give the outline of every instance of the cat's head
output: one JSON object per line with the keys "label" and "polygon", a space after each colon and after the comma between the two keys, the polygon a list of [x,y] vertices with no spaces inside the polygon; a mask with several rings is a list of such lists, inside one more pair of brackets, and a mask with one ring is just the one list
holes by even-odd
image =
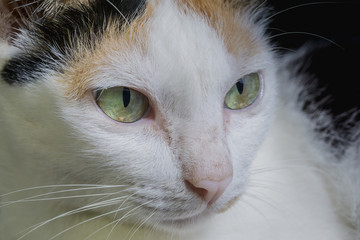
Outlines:
{"label": "cat's head", "polygon": [[[120,185],[111,194],[97,201],[108,201],[108,209],[97,208],[92,211],[113,212],[119,210],[119,216],[133,210],[128,218],[134,220],[152,215],[147,223],[163,226],[181,226],[212,213],[216,213],[226,209],[244,193],[249,176],[249,168],[264,137],[274,108],[275,91],[274,64],[271,50],[267,43],[261,19],[261,7],[252,1],[160,0],[139,1],[129,0],[99,0],[65,1],[41,1],[32,11],[23,11],[19,29],[10,42],[16,50],[1,72],[3,80],[1,84],[1,107],[10,117],[1,117],[10,130],[2,133],[8,135],[7,142],[16,141],[17,150],[7,149],[7,156],[16,156],[16,163],[22,162],[29,172],[34,172],[33,182],[24,180],[29,186],[51,184],[97,184],[105,186],[98,191],[108,192],[111,186]],[[81,207],[97,199],[90,198],[71,202],[74,207]],[[20,167],[18,174],[24,176]]]}

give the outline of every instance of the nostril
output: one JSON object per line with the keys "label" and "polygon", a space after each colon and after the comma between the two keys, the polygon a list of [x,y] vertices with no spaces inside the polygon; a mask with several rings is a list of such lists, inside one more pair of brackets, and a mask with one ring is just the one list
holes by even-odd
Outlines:
{"label": "nostril", "polygon": [[227,187],[230,183],[232,179],[232,177],[231,177],[221,181],[216,181],[204,180],[194,183],[190,181],[186,180],[185,181],[186,184],[191,191],[195,193],[202,198],[203,198],[203,200],[209,204],[211,204],[214,202],[223,194]]}
{"label": "nostril", "polygon": [[207,194],[208,194],[208,190],[194,186],[190,181],[186,180],[185,179],[185,183],[188,188],[193,192],[195,193],[202,198],[205,199]]}

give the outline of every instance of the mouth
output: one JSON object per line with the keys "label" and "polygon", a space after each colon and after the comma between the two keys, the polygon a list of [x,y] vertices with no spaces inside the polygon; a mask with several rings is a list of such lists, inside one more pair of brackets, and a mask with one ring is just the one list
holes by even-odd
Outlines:
{"label": "mouth", "polygon": [[194,226],[198,225],[207,221],[208,220],[210,220],[212,215],[219,214],[225,212],[235,204],[239,198],[240,197],[235,197],[224,206],[221,208],[216,209],[209,205],[204,209],[202,211],[190,213],[186,216],[181,216],[170,218],[163,218],[159,221],[157,222],[161,224],[165,229],[172,229],[170,230],[178,229],[179,231],[183,231],[184,229],[188,229]]}
{"label": "mouth", "polygon": [[225,212],[233,206],[237,202],[240,197],[236,197],[234,198],[227,203],[225,207],[219,210],[218,213],[223,213]]}
{"label": "mouth", "polygon": [[161,221],[162,225],[166,227],[176,228],[180,228],[181,229],[187,227],[192,226],[201,222],[208,216],[210,215],[209,211],[208,211],[201,212],[203,213],[193,215],[193,216],[177,218],[169,219],[165,219]]}

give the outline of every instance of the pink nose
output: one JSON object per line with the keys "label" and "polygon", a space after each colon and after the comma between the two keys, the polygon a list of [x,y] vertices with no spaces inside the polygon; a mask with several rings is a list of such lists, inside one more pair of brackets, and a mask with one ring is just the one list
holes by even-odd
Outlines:
{"label": "pink nose", "polygon": [[203,180],[195,183],[190,182],[192,181],[185,180],[186,184],[189,188],[192,191],[201,197],[204,201],[210,205],[211,204],[215,202],[224,192],[232,180],[232,177],[229,177],[224,180],[218,181]]}

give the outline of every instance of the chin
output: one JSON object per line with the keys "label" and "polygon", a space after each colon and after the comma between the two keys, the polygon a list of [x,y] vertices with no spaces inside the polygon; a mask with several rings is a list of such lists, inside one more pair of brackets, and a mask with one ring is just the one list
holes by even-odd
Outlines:
{"label": "chin", "polygon": [[221,201],[221,199],[213,204],[209,204],[199,213],[189,213],[188,216],[177,217],[175,216],[172,218],[159,218],[155,220],[150,223],[151,227],[153,227],[166,232],[173,233],[182,234],[192,232],[202,228],[206,226],[209,221],[217,215],[223,213],[227,211],[234,206],[240,197],[236,196],[229,201]]}

